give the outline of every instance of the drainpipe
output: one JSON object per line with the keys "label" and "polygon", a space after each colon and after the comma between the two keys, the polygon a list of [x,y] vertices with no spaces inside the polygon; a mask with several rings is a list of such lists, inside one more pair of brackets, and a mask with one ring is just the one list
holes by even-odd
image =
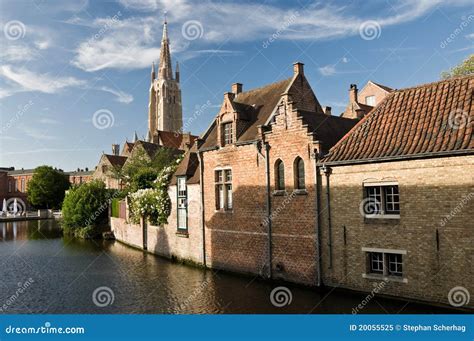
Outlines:
{"label": "drainpipe", "polygon": [[205,268],[206,266],[206,246],[205,229],[205,225],[204,220],[205,222],[204,201],[204,179],[203,175],[204,169],[204,165],[202,161],[202,152],[198,152],[199,167],[200,177],[200,195],[201,213],[201,217],[200,222],[202,233],[202,254],[203,264]]}
{"label": "drainpipe", "polygon": [[329,258],[329,268],[332,268],[332,223],[331,219],[330,198],[330,180],[331,168],[324,165],[323,164],[322,169],[322,170],[326,176],[326,198],[327,202],[328,230],[328,236]]}
{"label": "drainpipe", "polygon": [[321,258],[322,254],[321,249],[321,222],[320,218],[321,214],[320,195],[320,168],[317,164],[318,160],[317,153],[315,156],[315,191],[316,195],[315,206],[316,211],[315,228],[315,234],[316,238],[315,242],[317,251],[316,252],[316,258],[317,280],[317,285],[318,287],[322,286],[322,269]]}
{"label": "drainpipe", "polygon": [[268,278],[272,279],[272,231],[271,208],[271,198],[270,175],[270,164],[269,155],[270,145],[267,143],[265,143],[265,159],[266,167],[265,171],[266,177],[266,193],[267,197],[266,199],[267,221],[268,243]]}

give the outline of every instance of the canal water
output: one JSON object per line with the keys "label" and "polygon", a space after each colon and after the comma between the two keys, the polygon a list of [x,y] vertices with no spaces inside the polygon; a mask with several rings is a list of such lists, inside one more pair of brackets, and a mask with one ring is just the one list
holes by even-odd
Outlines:
{"label": "canal water", "polygon": [[[344,313],[348,314],[366,298],[365,294],[334,290],[323,291],[286,284],[278,284],[238,275],[195,268],[166,260],[129,247],[115,241],[94,241],[73,239],[62,235],[58,222],[54,220],[0,223],[0,314],[27,313],[136,313],[164,313],[168,314],[195,313]],[[452,310],[398,300],[375,297],[359,313],[452,313]],[[280,295],[280,299],[288,304],[282,307],[273,306],[270,295],[277,286],[285,286],[288,290]]]}

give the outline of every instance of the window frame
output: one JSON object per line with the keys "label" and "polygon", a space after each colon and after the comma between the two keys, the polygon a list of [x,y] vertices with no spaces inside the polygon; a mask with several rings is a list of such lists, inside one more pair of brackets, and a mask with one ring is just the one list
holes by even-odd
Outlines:
{"label": "window frame", "polygon": [[[371,95],[369,96],[365,96],[365,104],[371,106],[375,106],[376,100],[376,99],[375,95]],[[372,104],[368,103],[371,102],[374,104]],[[373,99],[373,102],[372,101]]]}
{"label": "window frame", "polygon": [[231,120],[230,122],[226,122],[222,123],[222,144],[223,146],[230,145],[234,143],[233,128],[233,123]]}
{"label": "window frame", "polygon": [[281,159],[277,159],[275,163],[274,169],[275,179],[275,190],[278,191],[284,191],[286,190],[285,181],[285,174],[284,163]]}
{"label": "window frame", "polygon": [[214,183],[215,187],[215,207],[216,211],[233,211],[233,199],[232,168],[218,168],[214,170],[214,175],[215,179]]}
{"label": "window frame", "polygon": [[[305,168],[305,164],[304,160],[300,157],[299,156],[295,159],[294,164],[294,188],[301,191],[306,189],[306,185],[305,176],[306,175]],[[300,165],[302,165],[302,167],[300,170]],[[302,171],[302,174],[300,174],[300,171]]]}
{"label": "window frame", "polygon": [[[369,208],[368,202],[373,201],[377,210],[373,213],[366,213],[364,207],[364,217],[368,219],[400,219],[400,214],[401,210],[400,203],[400,194],[398,182],[363,182],[363,194],[365,203],[364,206]],[[388,209],[389,205],[391,205],[393,209]],[[388,189],[393,191],[388,194]],[[396,193],[392,190],[396,189]],[[389,196],[392,198],[389,200]],[[395,208],[398,207],[398,210]]]}
{"label": "window frame", "polygon": [[[179,231],[188,232],[188,206],[187,185],[186,176],[178,176],[176,184],[177,206],[176,218],[177,220],[177,230]],[[184,212],[184,227],[181,223],[183,222],[180,219],[180,212]],[[184,182],[184,190],[180,190],[181,182]]]}
{"label": "window frame", "polygon": [[[405,257],[407,253],[405,250],[379,249],[375,248],[368,248],[362,247],[362,251],[364,252],[366,259],[366,272],[362,274],[364,278],[375,279],[380,279],[398,281],[405,283],[407,283],[406,273],[404,272],[405,266]],[[379,266],[374,267],[374,263],[383,265],[381,270]],[[378,259],[374,259],[374,255],[378,257]]]}

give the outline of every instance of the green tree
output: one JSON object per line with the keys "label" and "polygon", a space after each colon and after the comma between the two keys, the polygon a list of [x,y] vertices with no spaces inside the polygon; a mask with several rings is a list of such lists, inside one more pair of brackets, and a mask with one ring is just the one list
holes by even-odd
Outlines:
{"label": "green tree", "polygon": [[454,67],[449,71],[446,71],[442,72],[441,77],[443,79],[447,79],[455,77],[468,75],[473,74],[474,74],[474,54],[471,54],[471,55],[458,65]]}
{"label": "green tree", "polygon": [[34,207],[39,208],[60,209],[65,195],[65,191],[70,187],[69,177],[61,171],[48,166],[40,166],[35,169],[32,179],[28,183],[27,196],[28,194],[28,200]]}
{"label": "green tree", "polygon": [[107,229],[107,224],[108,208],[117,191],[107,190],[104,183],[98,180],[95,180],[88,183],[72,187],[68,192],[64,200],[62,211],[63,220],[62,225],[66,231],[80,237],[95,237]]}
{"label": "green tree", "polygon": [[162,147],[156,152],[152,158],[149,157],[144,150],[136,150],[127,162],[121,169],[116,169],[113,171],[116,178],[121,180],[125,184],[127,191],[134,192],[140,189],[152,188],[154,181],[163,169],[173,163],[177,157],[177,152],[172,149]]}

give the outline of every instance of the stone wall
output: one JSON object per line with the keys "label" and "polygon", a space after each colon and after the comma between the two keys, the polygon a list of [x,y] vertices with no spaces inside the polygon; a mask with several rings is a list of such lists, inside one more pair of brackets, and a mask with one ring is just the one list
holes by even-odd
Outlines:
{"label": "stone wall", "polygon": [[[474,231],[472,222],[474,209],[474,156],[459,156],[453,157],[332,167],[330,178],[330,185],[332,229],[332,254],[333,264],[329,268],[329,249],[327,203],[325,195],[322,196],[322,208],[321,225],[323,252],[322,256],[323,266],[322,272],[325,285],[337,286],[369,292],[382,279],[373,279],[363,278],[368,266],[365,253],[362,248],[375,248],[407,251],[403,258],[403,277],[405,281],[389,281],[380,293],[429,301],[448,303],[448,293],[452,288],[460,286],[466,288],[472,296],[474,291]],[[363,181],[398,181],[400,197],[400,218],[387,220],[364,218],[360,211],[360,205],[363,199]],[[326,191],[325,179],[323,174],[322,194]],[[472,298],[470,305],[474,306]]]}

